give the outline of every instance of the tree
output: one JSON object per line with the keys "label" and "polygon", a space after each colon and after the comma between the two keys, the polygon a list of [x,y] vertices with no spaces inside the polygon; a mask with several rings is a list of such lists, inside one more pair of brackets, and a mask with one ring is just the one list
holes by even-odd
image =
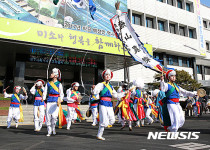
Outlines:
{"label": "tree", "polygon": [[37,13],[38,11],[38,3],[33,0],[28,0],[28,5],[36,10]]}
{"label": "tree", "polygon": [[194,91],[200,88],[201,86],[201,84],[199,83],[194,79],[192,77],[189,73],[183,70],[180,71],[176,70],[177,75],[176,76],[177,78],[176,83],[184,89],[191,91]]}
{"label": "tree", "polygon": [[41,8],[40,13],[41,14],[48,17],[51,17],[51,11],[49,9],[45,8]]}
{"label": "tree", "polygon": [[[180,70],[176,70],[176,84],[184,89],[188,90],[189,91],[194,91],[201,87],[201,84],[199,83],[194,79],[192,77],[189,73],[183,70],[179,71]],[[152,87],[154,89],[159,89],[160,85],[160,81],[159,83],[161,75],[162,74],[155,74],[154,77],[155,80],[159,82],[149,83],[148,85]]]}

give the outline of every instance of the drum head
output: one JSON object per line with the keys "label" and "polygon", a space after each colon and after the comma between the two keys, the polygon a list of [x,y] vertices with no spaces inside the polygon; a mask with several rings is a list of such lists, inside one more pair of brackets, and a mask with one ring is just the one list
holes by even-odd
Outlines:
{"label": "drum head", "polygon": [[91,110],[89,108],[86,112],[86,116],[89,117],[91,116]]}
{"label": "drum head", "polygon": [[200,97],[204,97],[206,95],[206,91],[203,89],[199,89],[197,92],[198,96]]}

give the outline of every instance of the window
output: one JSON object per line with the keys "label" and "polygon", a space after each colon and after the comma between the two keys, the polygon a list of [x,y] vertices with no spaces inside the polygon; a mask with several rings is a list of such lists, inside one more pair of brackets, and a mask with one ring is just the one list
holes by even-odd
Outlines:
{"label": "window", "polygon": [[194,38],[193,33],[193,29],[189,29],[189,36],[190,38]]}
{"label": "window", "polygon": [[210,75],[210,67],[205,67],[205,75]]}
{"label": "window", "polygon": [[209,44],[210,43],[206,42],[206,50],[210,50]]}
{"label": "window", "polygon": [[179,32],[180,30],[180,34],[181,36],[185,36],[185,28],[184,27],[180,27]]}
{"label": "window", "polygon": [[173,57],[172,56],[168,56],[168,61],[169,65],[173,65]]}
{"label": "window", "polygon": [[154,28],[153,22],[153,18],[146,17],[146,27],[153,28]]}
{"label": "window", "polygon": [[201,74],[201,66],[199,65],[197,65],[197,74]]}
{"label": "window", "polygon": [[184,8],[182,6],[182,1],[181,0],[177,0],[177,4],[178,8],[182,8],[180,9]]}
{"label": "window", "polygon": [[158,23],[158,29],[162,31],[165,31],[164,24],[164,22],[159,20]]}
{"label": "window", "polygon": [[178,57],[176,56],[172,56],[173,60],[173,64],[174,66],[178,66]]}
{"label": "window", "polygon": [[191,59],[189,58],[187,58],[186,64],[187,62],[187,67],[192,67]]}
{"label": "window", "polygon": [[142,25],[141,21],[142,22],[141,20],[141,16],[137,14],[132,14],[132,24],[141,25]]}
{"label": "window", "polygon": [[179,66],[182,66],[182,58],[179,58],[178,62],[179,60]]}
{"label": "window", "polygon": [[169,26],[170,30],[170,33],[176,34],[175,28],[175,24],[171,24],[170,22]]}
{"label": "window", "polygon": [[163,2],[163,0],[158,0],[159,2]]}
{"label": "window", "polygon": [[207,27],[207,21],[203,20],[203,25],[206,29]]}
{"label": "window", "polygon": [[167,0],[167,3],[170,5],[174,6],[173,1],[174,0]]}
{"label": "window", "polygon": [[159,54],[160,53],[155,53],[154,51],[153,56],[153,58],[158,59],[160,59]]}
{"label": "window", "polygon": [[190,8],[190,4],[188,3],[186,3],[186,10],[190,12],[191,12]]}

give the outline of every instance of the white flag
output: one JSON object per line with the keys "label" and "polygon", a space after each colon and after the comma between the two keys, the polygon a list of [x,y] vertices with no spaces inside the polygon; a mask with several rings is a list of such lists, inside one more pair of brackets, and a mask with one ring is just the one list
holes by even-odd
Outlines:
{"label": "white flag", "polygon": [[[156,60],[151,56],[143,45],[143,43],[139,40],[138,36],[135,32],[131,25],[129,19],[128,21],[127,13],[122,13],[121,17],[117,15],[110,19],[113,29],[117,38],[119,38],[122,42],[123,40],[124,45],[128,52],[134,60],[139,62],[143,64],[144,66],[156,71],[161,72],[162,72],[162,67],[161,63]],[[165,74],[165,71],[164,72]]]}

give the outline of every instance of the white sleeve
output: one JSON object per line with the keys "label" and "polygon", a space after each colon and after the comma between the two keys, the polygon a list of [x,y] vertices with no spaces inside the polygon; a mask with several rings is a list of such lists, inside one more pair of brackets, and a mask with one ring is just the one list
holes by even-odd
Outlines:
{"label": "white sleeve", "polygon": [[4,92],[4,98],[11,98],[13,94],[7,94],[7,92]]}
{"label": "white sleeve", "polygon": [[36,92],[35,85],[30,89],[31,94],[35,95]]}
{"label": "white sleeve", "polygon": [[112,97],[113,96],[115,98],[121,99],[121,98],[125,96],[125,92],[123,92],[117,93],[115,89],[113,89]]}
{"label": "white sleeve", "polygon": [[46,100],[48,89],[48,87],[46,83],[43,93],[43,100]]}
{"label": "white sleeve", "polygon": [[23,96],[21,93],[20,96],[21,101],[22,100],[26,100],[28,98],[27,94],[26,96]]}
{"label": "white sleeve", "polygon": [[134,99],[134,97],[136,94],[136,90],[134,89],[131,93],[131,98]]}
{"label": "white sleeve", "polygon": [[165,80],[161,81],[160,82],[161,91],[166,92],[168,89],[168,84],[163,81]]}
{"label": "white sleeve", "polygon": [[63,100],[64,97],[63,88],[62,84],[60,82],[59,87],[59,92],[61,100]]}
{"label": "white sleeve", "polygon": [[92,94],[99,94],[103,89],[103,83],[98,83],[95,87]]}
{"label": "white sleeve", "polygon": [[120,86],[117,91],[119,93],[122,91],[122,87]]}
{"label": "white sleeve", "polygon": [[183,94],[183,96],[187,96],[192,97],[196,95],[194,92],[191,92],[184,89],[180,87],[180,94]]}

